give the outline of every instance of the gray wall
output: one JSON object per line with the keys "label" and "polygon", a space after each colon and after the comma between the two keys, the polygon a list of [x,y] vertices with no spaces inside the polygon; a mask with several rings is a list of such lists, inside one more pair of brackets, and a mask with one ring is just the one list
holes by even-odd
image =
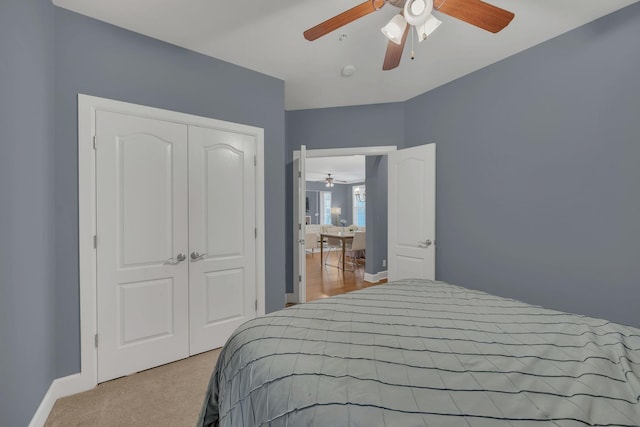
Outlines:
{"label": "gray wall", "polygon": [[334,184],[335,187],[327,188],[324,183],[307,181],[306,186],[307,190],[322,191],[330,191],[332,194],[332,208],[339,207],[341,208],[341,212],[340,219],[346,219],[347,224],[351,224],[352,216],[352,202],[350,197],[351,185],[341,184]]}
{"label": "gray wall", "polygon": [[1,0],[0,6],[0,426],[26,426],[56,375],[55,366],[54,296],[55,257],[54,226],[54,143],[52,136],[54,132],[53,111],[54,84],[52,67],[53,55],[53,5],[49,2],[38,0]]}
{"label": "gray wall", "polygon": [[308,202],[308,208],[305,214],[310,217],[309,224],[320,224],[321,220],[321,216],[319,211],[320,207],[319,198],[319,191],[307,190],[306,195]]}
{"label": "gray wall", "polygon": [[387,202],[388,184],[388,160],[387,156],[366,156],[366,221],[367,225],[366,246],[366,258],[365,271],[370,274],[376,274],[382,271],[386,271],[387,267],[383,265],[383,260],[387,260],[388,230]]}
{"label": "gray wall", "polygon": [[640,166],[640,81],[637,74],[640,69],[640,2],[407,102],[405,110],[407,147],[437,140],[437,278],[453,283],[562,310],[596,316],[640,327]]}
{"label": "gray wall", "polygon": [[[292,292],[293,288],[292,273],[293,252],[292,241],[293,208],[292,189],[292,159],[294,150],[299,150],[301,145],[306,145],[308,149],[340,148],[395,145],[401,147],[404,142],[404,103],[390,103],[371,105],[290,111],[286,111],[286,163],[287,167],[286,178],[286,258],[287,292]],[[367,227],[367,239],[377,240],[371,237],[370,227]],[[372,231],[380,234],[379,239],[383,233],[386,241],[386,227],[383,231]],[[367,198],[370,192],[376,190],[367,186]]]}
{"label": "gray wall", "polygon": [[[342,220],[346,221],[347,226],[351,223],[352,212],[351,214],[351,201],[349,196],[350,186],[345,184],[335,184],[332,189],[332,208],[341,208],[341,214],[335,218],[336,222],[335,226],[340,224],[337,220]],[[333,214],[332,216],[332,222],[333,220]]]}

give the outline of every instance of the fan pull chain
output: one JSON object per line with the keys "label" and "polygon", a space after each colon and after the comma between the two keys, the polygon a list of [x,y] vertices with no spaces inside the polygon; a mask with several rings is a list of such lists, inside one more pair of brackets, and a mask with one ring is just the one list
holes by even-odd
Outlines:
{"label": "fan pull chain", "polygon": [[414,32],[412,31],[412,27],[410,27],[409,30],[411,33],[411,60],[413,60],[415,59],[414,46]]}

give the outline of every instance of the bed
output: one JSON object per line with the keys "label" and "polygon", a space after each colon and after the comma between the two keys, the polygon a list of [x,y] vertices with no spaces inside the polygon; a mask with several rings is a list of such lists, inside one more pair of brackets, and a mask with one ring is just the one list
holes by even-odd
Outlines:
{"label": "bed", "polygon": [[598,319],[550,310],[437,281],[419,280],[402,280],[285,309],[248,322],[237,329],[223,348],[211,379],[198,425],[245,426],[469,426],[473,427],[530,426],[640,426],[640,330]]}

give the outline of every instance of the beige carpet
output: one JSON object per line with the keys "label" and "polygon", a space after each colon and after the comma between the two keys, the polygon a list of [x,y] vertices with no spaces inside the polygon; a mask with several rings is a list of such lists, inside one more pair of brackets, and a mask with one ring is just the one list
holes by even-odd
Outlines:
{"label": "beige carpet", "polygon": [[210,377],[220,352],[220,348],[176,362],[104,383],[89,391],[66,397],[57,400],[44,427],[61,427],[90,426],[94,427],[131,426],[177,427],[186,426],[193,427],[197,421]]}

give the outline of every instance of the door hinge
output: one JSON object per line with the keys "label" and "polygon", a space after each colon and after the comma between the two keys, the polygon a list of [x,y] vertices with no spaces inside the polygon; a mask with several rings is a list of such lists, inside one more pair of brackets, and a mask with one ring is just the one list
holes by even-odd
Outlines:
{"label": "door hinge", "polygon": [[302,176],[301,171],[298,171],[298,178],[302,178]]}
{"label": "door hinge", "polygon": [[255,228],[254,229],[254,236],[257,240],[258,234],[257,227]]}
{"label": "door hinge", "polygon": [[255,303],[255,310],[257,313],[258,309],[258,301],[256,298]]}
{"label": "door hinge", "polygon": [[93,136],[93,149],[96,150],[97,140],[97,136]]}
{"label": "door hinge", "polygon": [[257,166],[257,156],[254,155],[254,166]]}
{"label": "door hinge", "polygon": [[95,334],[94,337],[95,348],[98,348],[98,334]]}
{"label": "door hinge", "polygon": [[94,235],[93,238],[93,246],[95,250],[97,247],[97,235]]}
{"label": "door hinge", "polygon": [[301,230],[301,223],[298,224],[298,229]]}
{"label": "door hinge", "polygon": [[299,282],[303,281],[302,280],[302,276],[300,274],[298,277]]}

